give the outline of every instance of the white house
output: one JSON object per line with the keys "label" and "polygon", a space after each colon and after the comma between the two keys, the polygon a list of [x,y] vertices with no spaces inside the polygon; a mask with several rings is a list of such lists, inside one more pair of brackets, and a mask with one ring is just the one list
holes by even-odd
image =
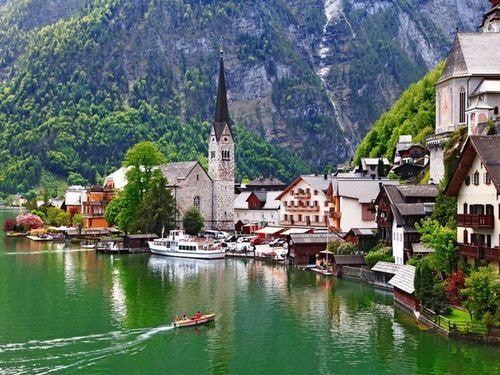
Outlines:
{"label": "white house", "polygon": [[269,225],[276,225],[279,223],[280,207],[280,201],[275,198],[282,193],[280,191],[245,191],[236,195],[234,200],[235,220],[235,224],[239,222],[243,224],[249,224],[253,223]]}

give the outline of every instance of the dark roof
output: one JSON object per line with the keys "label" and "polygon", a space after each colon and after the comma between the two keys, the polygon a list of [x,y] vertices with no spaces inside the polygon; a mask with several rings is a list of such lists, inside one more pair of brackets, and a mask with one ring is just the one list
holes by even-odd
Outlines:
{"label": "dark roof", "polygon": [[278,178],[270,177],[268,178],[260,177],[253,180],[248,184],[247,183],[247,187],[258,186],[286,186],[286,184]]}
{"label": "dark roof", "polygon": [[232,136],[231,128],[229,122],[229,115],[226,89],[224,72],[223,53],[222,49],[220,53],[219,66],[219,76],[217,96],[216,103],[216,109],[214,123],[214,127],[215,135],[218,142],[221,137],[225,127],[227,125]]}
{"label": "dark roof", "polygon": [[356,236],[359,237],[369,237],[376,236],[377,232],[377,229],[375,228],[351,228],[344,236],[344,237],[352,233]]}
{"label": "dark roof", "polygon": [[500,149],[500,136],[470,136],[467,140],[462,150],[458,165],[451,177],[445,191],[448,196],[456,196],[464,179],[472,165],[475,156],[478,155],[491,178],[498,192],[500,193],[500,155],[498,150]]}
{"label": "dark roof", "polygon": [[363,255],[334,255],[334,262],[338,265],[364,265],[366,264]]}

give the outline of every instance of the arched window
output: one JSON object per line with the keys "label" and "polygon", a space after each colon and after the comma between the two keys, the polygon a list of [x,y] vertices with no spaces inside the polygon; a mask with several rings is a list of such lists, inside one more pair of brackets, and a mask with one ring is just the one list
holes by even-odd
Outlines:
{"label": "arched window", "polygon": [[463,87],[460,88],[459,101],[459,123],[465,123],[465,105],[466,103],[465,88]]}
{"label": "arched window", "polygon": [[196,209],[200,210],[200,208],[201,200],[199,196],[196,196],[194,199],[194,200],[193,204]]}
{"label": "arched window", "polygon": [[463,205],[463,214],[468,214],[468,205],[469,204],[465,203]]}
{"label": "arched window", "polygon": [[469,242],[468,235],[468,231],[465,229],[463,232],[463,242],[464,244],[468,244]]}

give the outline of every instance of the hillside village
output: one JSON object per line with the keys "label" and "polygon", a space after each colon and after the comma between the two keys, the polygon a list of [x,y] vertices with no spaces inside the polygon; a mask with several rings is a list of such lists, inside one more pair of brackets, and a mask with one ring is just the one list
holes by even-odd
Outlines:
{"label": "hillside village", "polygon": [[[496,275],[500,273],[500,141],[500,41],[500,0],[491,0],[492,7],[484,16],[479,33],[457,33],[443,72],[436,85],[436,114],[435,133],[427,138],[426,144],[414,142],[410,135],[401,134],[392,159],[362,157],[358,166],[339,165],[335,173],[297,176],[289,185],[272,176],[263,176],[246,183],[235,183],[234,170],[236,140],[232,133],[224,74],[224,58],[221,50],[216,110],[213,124],[209,135],[208,171],[197,161],[171,162],[158,167],[167,180],[176,204],[176,226],[181,227],[184,214],[192,207],[197,208],[205,223],[204,229],[258,236],[253,250],[271,254],[272,248],[265,244],[278,237],[285,241],[286,259],[290,265],[316,269],[319,273],[350,276],[363,279],[371,250],[384,253],[379,262],[371,266],[370,282],[394,289],[395,301],[410,312],[419,312],[418,287],[415,276],[419,271],[411,260],[420,259],[437,251],[420,238],[426,234],[420,223],[422,219],[430,218],[441,200],[456,198],[456,239],[458,260],[469,267],[489,265]],[[126,184],[126,168],[122,167],[104,178],[104,185],[91,187],[69,186],[64,201],[53,203],[68,212],[80,212],[84,218],[84,229],[95,230],[109,227],[104,217],[107,205]],[[433,315],[420,312],[430,325],[435,324]],[[349,248],[353,244],[350,251],[340,252],[337,247]]]}

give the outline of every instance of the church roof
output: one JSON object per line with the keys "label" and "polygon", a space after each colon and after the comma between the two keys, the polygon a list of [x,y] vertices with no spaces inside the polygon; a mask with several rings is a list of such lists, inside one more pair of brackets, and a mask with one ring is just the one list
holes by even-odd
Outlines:
{"label": "church roof", "polygon": [[496,80],[486,79],[481,82],[481,83],[474,91],[470,96],[475,96],[484,94],[489,93],[500,93],[500,80]]}
{"label": "church roof", "polygon": [[500,49],[493,46],[500,46],[500,33],[458,33],[455,39],[442,74],[438,81],[438,84],[446,80],[454,77],[475,76],[500,76]]}
{"label": "church roof", "polygon": [[218,142],[221,138],[222,134],[226,125],[228,126],[229,130],[232,135],[231,128],[229,122],[229,115],[227,99],[227,95],[225,81],[224,71],[223,54],[222,49],[220,53],[219,66],[219,76],[217,96],[216,103],[216,109],[214,123],[214,127],[215,135]]}
{"label": "church roof", "polygon": [[187,161],[185,162],[173,162],[161,165],[160,169],[167,180],[169,184],[176,184],[180,180],[187,178],[187,177],[197,164],[200,164],[196,161]]}

